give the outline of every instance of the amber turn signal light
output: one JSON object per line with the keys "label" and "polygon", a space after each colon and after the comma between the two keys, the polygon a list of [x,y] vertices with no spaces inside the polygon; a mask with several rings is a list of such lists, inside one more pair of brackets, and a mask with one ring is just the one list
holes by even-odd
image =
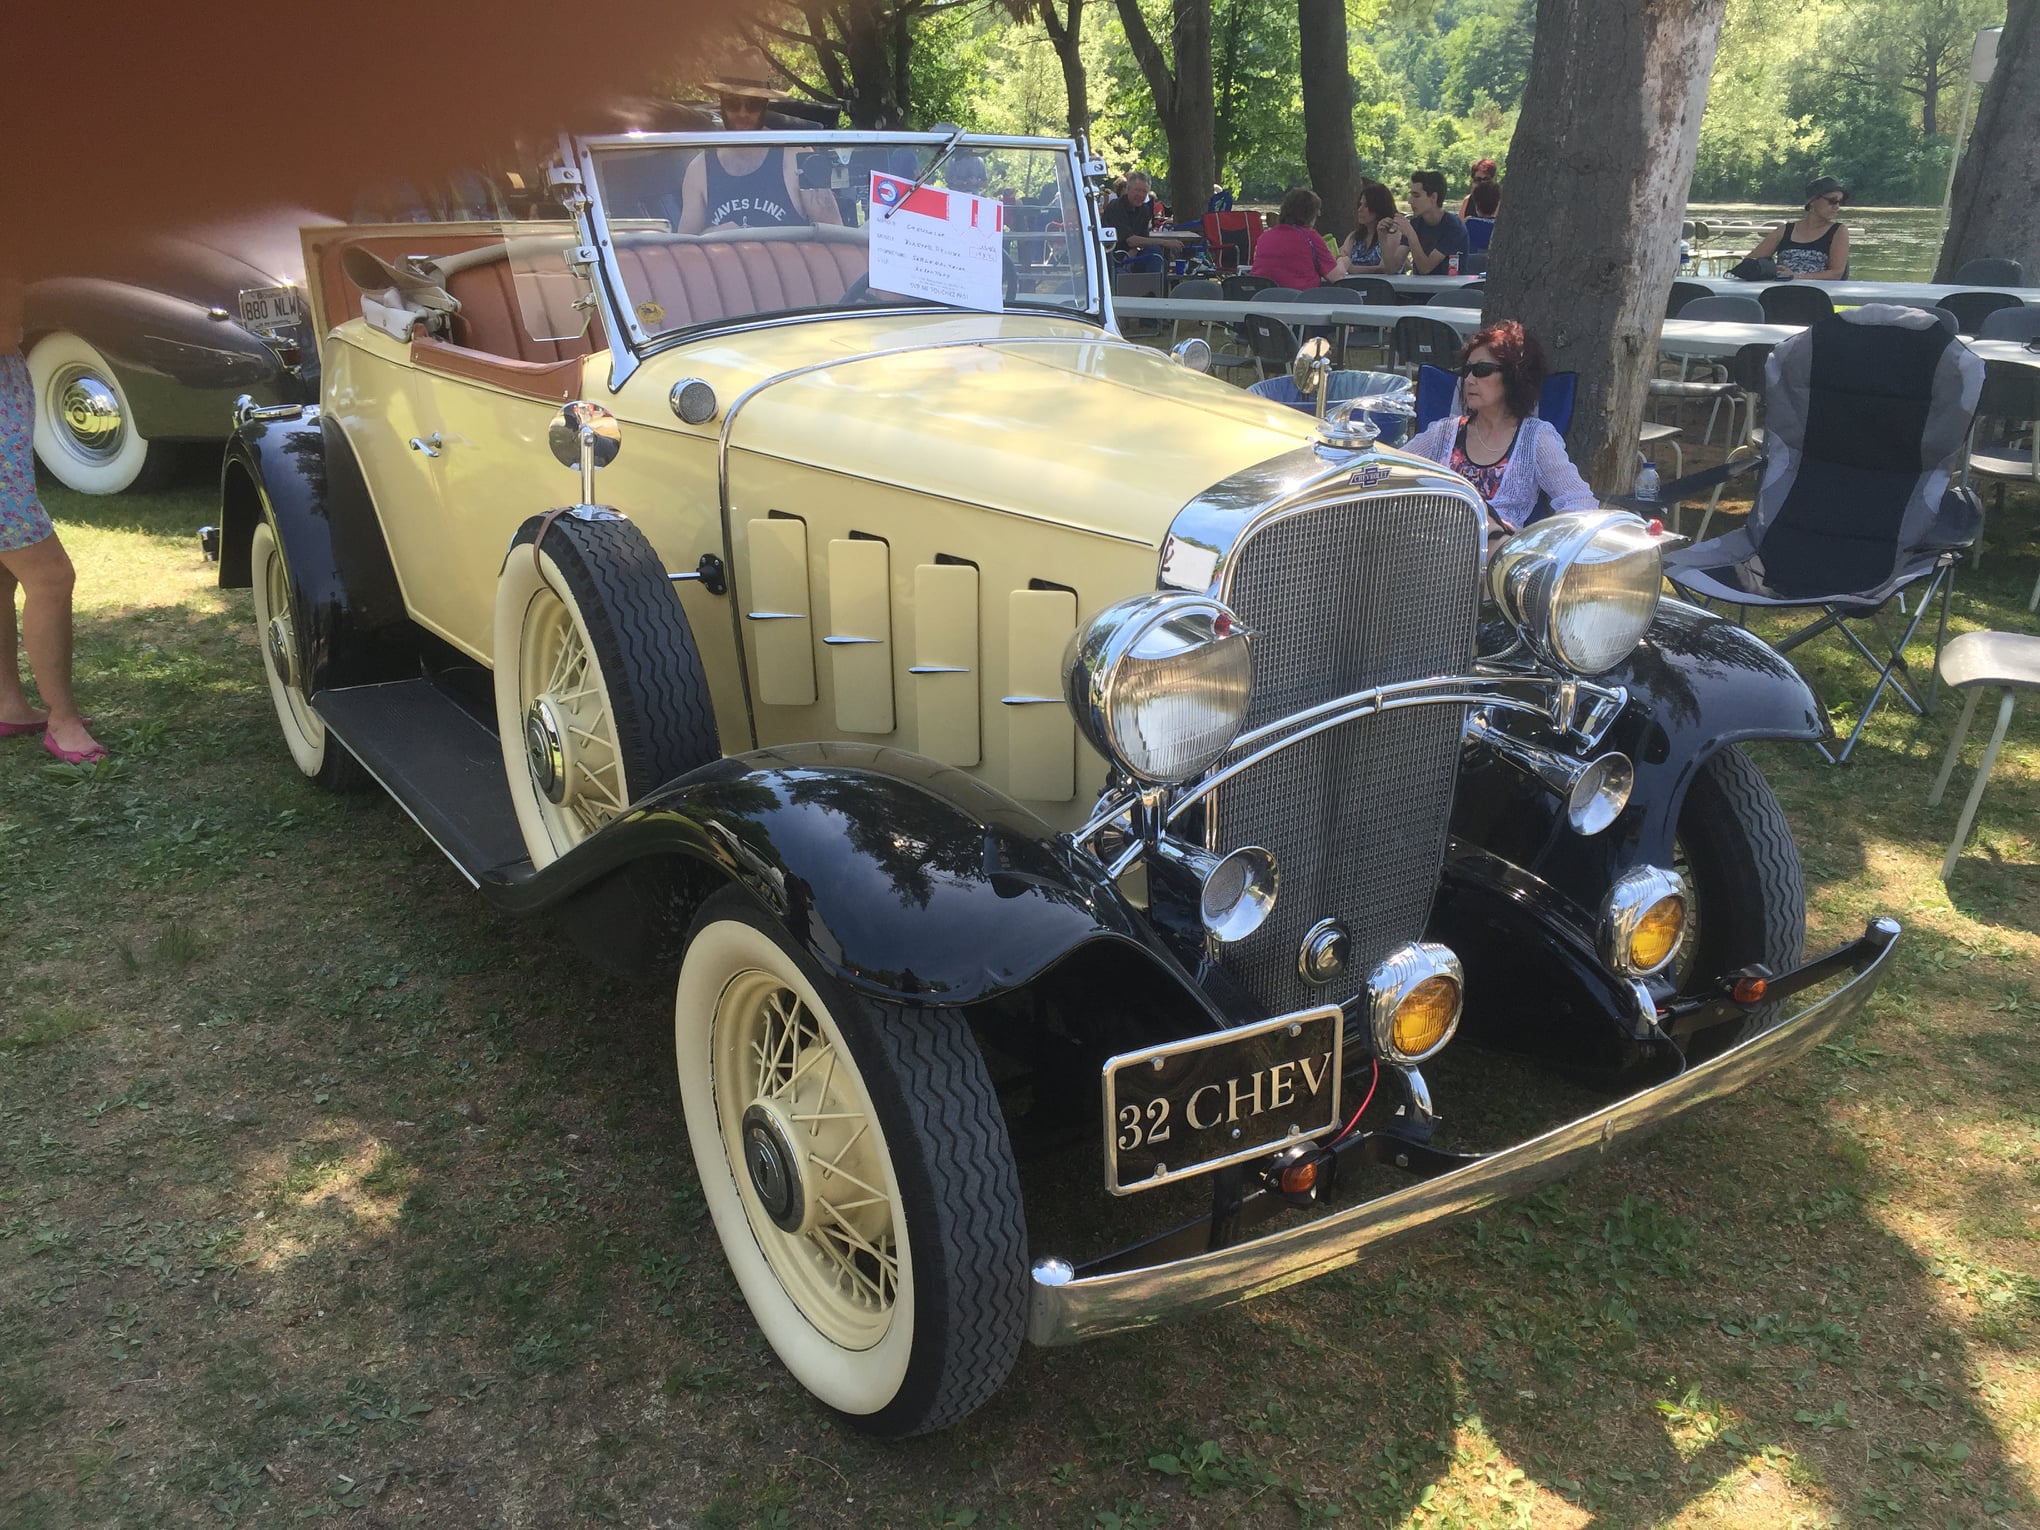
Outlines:
{"label": "amber turn signal light", "polygon": [[1678,947],[1686,919],[1686,899],[1677,895],[1668,895],[1654,902],[1638,921],[1630,939],[1629,959],[1636,970],[1648,972],[1656,969],[1672,956]]}
{"label": "amber turn signal light", "polygon": [[1460,995],[1458,983],[1451,976],[1437,975],[1414,986],[1397,1007],[1392,1024],[1394,1049],[1403,1056],[1421,1057],[1431,1052],[1447,1038],[1459,1013]]}
{"label": "amber turn signal light", "polygon": [[1281,1169],[1279,1180],[1281,1190],[1286,1194],[1303,1195],[1310,1193],[1317,1184],[1319,1176],[1319,1161],[1313,1157],[1305,1157],[1286,1165]]}
{"label": "amber turn signal light", "polygon": [[1752,974],[1744,974],[1735,979],[1731,988],[1731,999],[1739,1005],[1755,1005],[1763,1000],[1768,990],[1768,979]]}

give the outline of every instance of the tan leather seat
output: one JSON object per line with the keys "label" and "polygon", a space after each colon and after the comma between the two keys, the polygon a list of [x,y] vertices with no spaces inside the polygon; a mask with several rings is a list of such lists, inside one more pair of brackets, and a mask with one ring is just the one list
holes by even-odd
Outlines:
{"label": "tan leather seat", "polygon": [[[866,252],[860,244],[790,240],[664,242],[655,238],[619,242],[616,255],[626,288],[640,305],[643,326],[653,333],[722,320],[827,305],[839,300],[850,283],[866,273]],[[642,304],[655,301],[663,312],[655,319],[642,313]]]}
{"label": "tan leather seat", "polygon": [[539,327],[564,335],[580,323],[581,314],[571,307],[580,290],[578,281],[563,271],[556,274],[513,273],[510,261],[498,258],[457,270],[448,279],[448,290],[462,305],[453,322],[452,339],[455,344],[505,359],[546,363],[576,358],[607,347],[599,319],[589,309],[586,332],[568,339],[533,339],[519,300],[516,282],[530,283],[533,297],[543,308],[547,321]]}

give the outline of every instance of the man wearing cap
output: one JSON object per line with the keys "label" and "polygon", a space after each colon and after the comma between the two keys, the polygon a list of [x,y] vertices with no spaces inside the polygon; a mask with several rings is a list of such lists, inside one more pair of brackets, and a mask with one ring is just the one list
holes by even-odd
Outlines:
{"label": "man wearing cap", "polygon": [[[784,147],[746,146],[715,149],[694,159],[684,172],[679,233],[694,234],[720,227],[784,227],[841,222],[841,215],[829,190],[801,188],[793,150]],[[771,82],[769,68],[762,55],[750,55],[705,83],[718,94],[723,129],[744,134],[765,129],[768,104],[791,97]]]}
{"label": "man wearing cap", "polygon": [[1836,220],[1847,198],[1846,188],[1840,180],[1823,174],[1805,186],[1805,214],[1795,223],[1781,225],[1767,234],[1751,252],[1750,258],[1775,257],[1778,280],[1841,280],[1847,276],[1849,239],[1848,229]]}

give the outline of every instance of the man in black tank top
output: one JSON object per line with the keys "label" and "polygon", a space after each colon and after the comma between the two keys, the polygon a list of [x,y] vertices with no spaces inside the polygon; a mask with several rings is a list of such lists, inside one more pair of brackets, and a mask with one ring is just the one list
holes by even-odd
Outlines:
{"label": "man in black tank top", "polygon": [[[694,234],[718,227],[800,227],[819,222],[841,223],[833,196],[827,190],[807,191],[800,187],[794,153],[788,148],[748,146],[710,150],[689,163],[683,178],[680,234]],[[709,85],[719,93],[722,127],[735,133],[765,129],[768,102],[788,97],[771,83],[764,68],[740,64]]]}

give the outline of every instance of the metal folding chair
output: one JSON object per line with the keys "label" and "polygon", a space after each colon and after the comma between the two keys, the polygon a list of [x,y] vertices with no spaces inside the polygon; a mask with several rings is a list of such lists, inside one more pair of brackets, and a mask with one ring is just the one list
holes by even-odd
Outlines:
{"label": "metal folding chair", "polygon": [[[1817,619],[1774,645],[1786,652],[1832,630],[1872,667],[1877,679],[1854,727],[1832,762],[1846,762],[1887,690],[1920,715],[1933,707],[1939,677],[1920,688],[1906,665],[1905,651],[1939,597],[1936,656],[1945,633],[1955,567],[1980,530],[1981,508],[1974,494],[1954,481],[1983,375],[1979,358],[1924,311],[1874,304],[1831,316],[1777,347],[1766,369],[1767,460],[1752,513],[1737,531],[1674,552],[1665,559],[1667,577],[1686,595],[1749,607],[1819,611]],[[1908,591],[1919,598],[1902,633],[1885,622],[1885,609]],[[1880,653],[1850,623],[1867,626],[1887,648]]]}

